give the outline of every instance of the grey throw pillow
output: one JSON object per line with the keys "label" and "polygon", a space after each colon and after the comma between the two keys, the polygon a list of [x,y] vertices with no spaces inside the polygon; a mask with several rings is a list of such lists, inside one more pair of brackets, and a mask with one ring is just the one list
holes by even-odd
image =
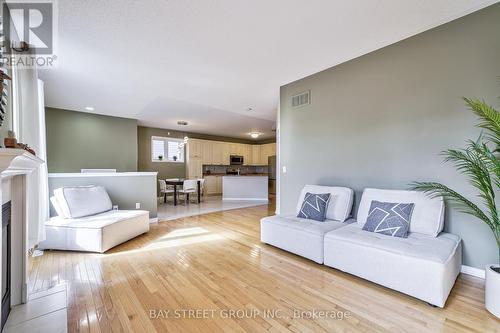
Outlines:
{"label": "grey throw pillow", "polygon": [[414,205],[413,203],[390,203],[386,202],[372,201],[366,223],[363,227],[363,230],[387,235],[395,237],[400,237],[405,238],[407,237]]}
{"label": "grey throw pillow", "polygon": [[315,194],[307,192],[305,196],[300,210],[297,217],[301,218],[305,218],[323,222],[326,218],[326,214],[330,197],[330,193],[319,194]]}

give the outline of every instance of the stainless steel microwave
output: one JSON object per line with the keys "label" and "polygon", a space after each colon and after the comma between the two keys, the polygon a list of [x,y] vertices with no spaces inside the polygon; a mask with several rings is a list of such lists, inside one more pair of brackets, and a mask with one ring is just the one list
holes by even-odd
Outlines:
{"label": "stainless steel microwave", "polygon": [[243,165],[243,156],[235,155],[230,155],[230,165]]}

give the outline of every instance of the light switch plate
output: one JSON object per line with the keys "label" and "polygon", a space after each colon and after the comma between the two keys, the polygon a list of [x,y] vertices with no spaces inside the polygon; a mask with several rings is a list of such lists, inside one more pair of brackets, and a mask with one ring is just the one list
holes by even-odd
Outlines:
{"label": "light switch plate", "polygon": [[136,203],[136,209],[140,209],[141,208],[141,204],[140,203]]}

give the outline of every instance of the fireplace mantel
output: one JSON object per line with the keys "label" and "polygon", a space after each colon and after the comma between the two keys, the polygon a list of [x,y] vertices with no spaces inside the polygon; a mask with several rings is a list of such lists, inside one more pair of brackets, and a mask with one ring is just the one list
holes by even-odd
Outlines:
{"label": "fireplace mantel", "polygon": [[45,162],[43,160],[26,151],[22,149],[0,148],[0,174],[2,178],[25,174],[29,173]]}
{"label": "fireplace mantel", "polygon": [[[10,225],[11,241],[11,261],[10,298],[11,306],[27,302],[27,260],[29,233],[29,229],[28,220],[37,221],[38,208],[37,195],[38,187],[31,187],[35,181],[37,183],[36,179],[30,180],[27,176],[40,168],[44,161],[25,150],[21,149],[0,148],[0,203],[11,202],[11,221]],[[3,230],[0,228],[0,237],[2,237]],[[0,238],[0,253],[1,251],[1,243],[3,238]],[[31,192],[27,190],[31,188]]]}

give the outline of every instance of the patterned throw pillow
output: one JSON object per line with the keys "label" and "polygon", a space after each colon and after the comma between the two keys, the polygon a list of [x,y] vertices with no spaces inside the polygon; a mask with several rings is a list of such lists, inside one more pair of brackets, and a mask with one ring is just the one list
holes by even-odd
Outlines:
{"label": "patterned throw pillow", "polygon": [[413,203],[390,203],[386,202],[372,201],[366,223],[363,227],[363,230],[387,235],[395,237],[407,238],[409,228],[414,205]]}
{"label": "patterned throw pillow", "polygon": [[307,192],[305,196],[300,210],[297,217],[302,218],[311,219],[322,222],[326,220],[326,215],[329,199],[330,201],[330,193],[319,194],[315,194]]}

